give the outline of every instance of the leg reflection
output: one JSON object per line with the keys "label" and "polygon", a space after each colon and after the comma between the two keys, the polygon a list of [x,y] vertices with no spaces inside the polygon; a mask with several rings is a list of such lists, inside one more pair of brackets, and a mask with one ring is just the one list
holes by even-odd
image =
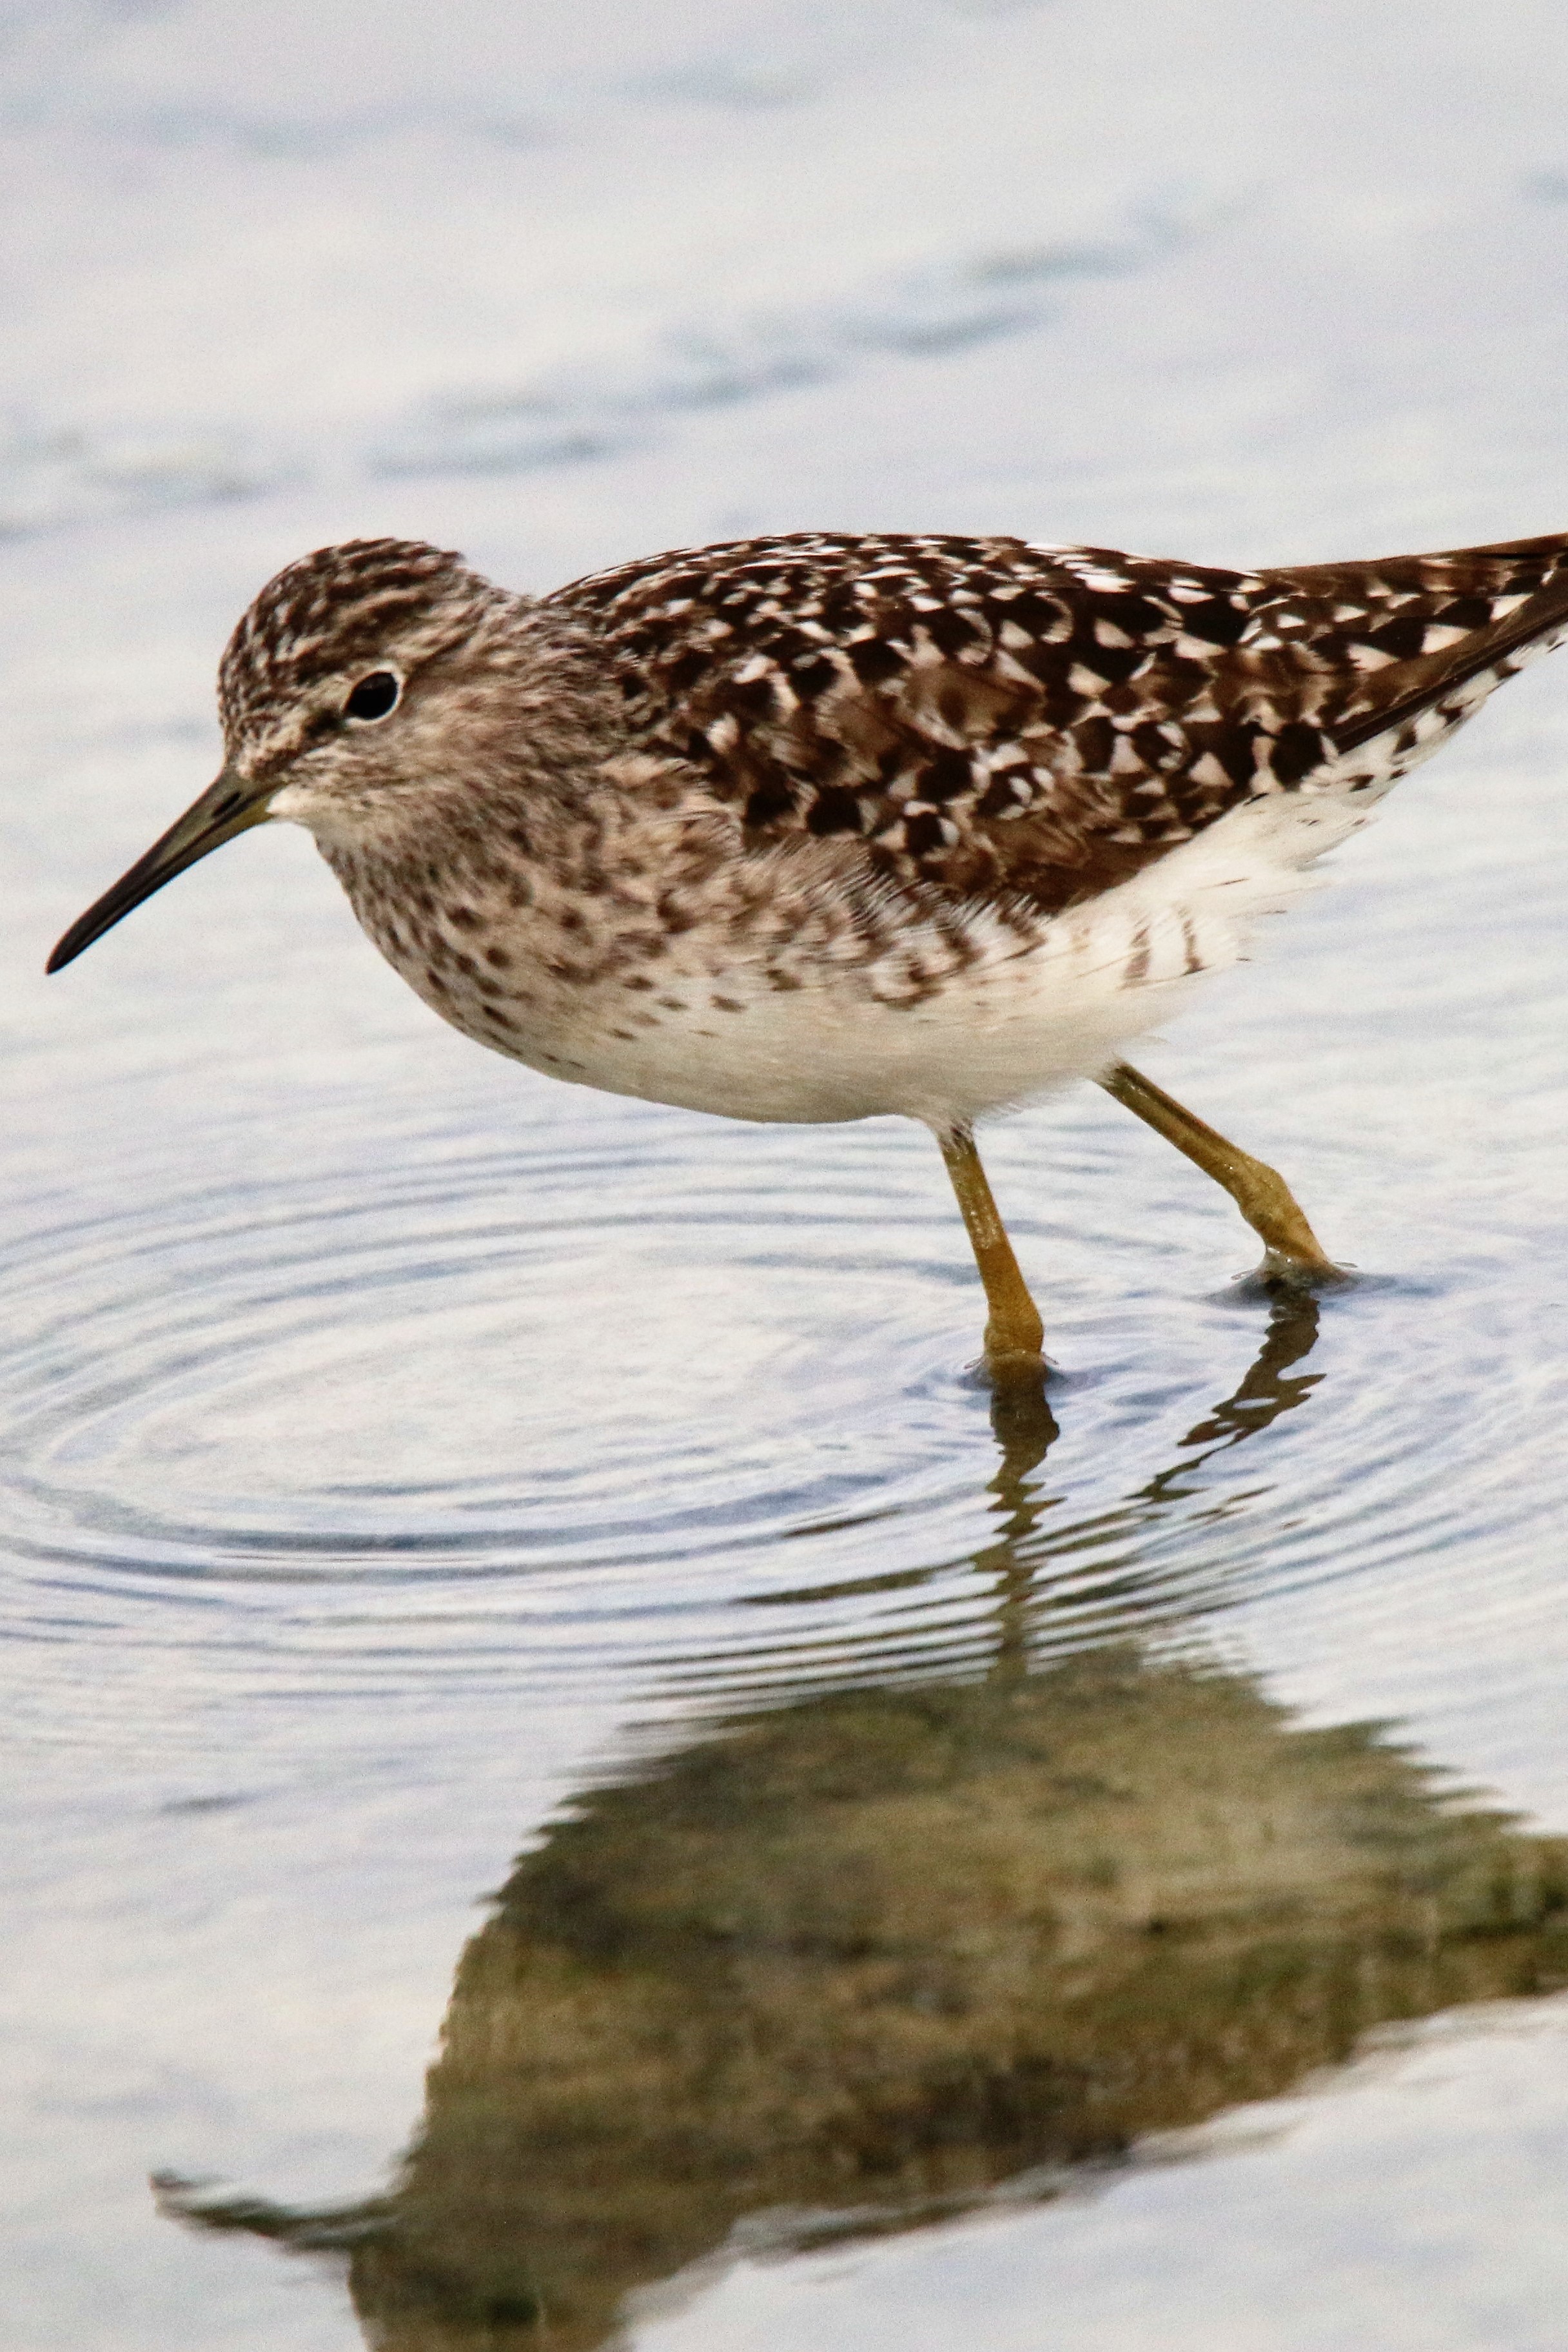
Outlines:
{"label": "leg reflection", "polygon": [[[1320,1372],[1287,1379],[1283,1376],[1311,1351],[1319,1336],[1320,1312],[1316,1299],[1308,1294],[1287,1294],[1275,1303],[1263,1345],[1238,1388],[1186,1433],[1181,1442],[1182,1451],[1204,1447],[1199,1462],[1268,1429],[1275,1421],[1300,1406],[1325,1376]],[[1191,1460],[1158,1474],[1142,1492],[1154,1495],[1193,1465]]]}
{"label": "leg reflection", "polygon": [[[1178,1441],[1178,1457],[1134,1489],[1124,1504],[1089,1521],[1078,1520],[1046,1530],[1041,1523],[1066,1500],[1033,1475],[1059,1432],[1043,1391],[997,1393],[991,1416],[1002,1460],[988,1487],[1000,1525],[992,1542],[972,1557],[974,1571],[994,1580],[992,1674],[1001,1677],[1027,1675],[1048,1625],[1058,1634],[1065,1630],[1065,1613],[1081,1606],[1076,1574],[1069,1579],[1070,1598],[1051,1584],[1083,1554],[1113,1560],[1124,1546],[1134,1553],[1152,1517],[1193,1496],[1192,1476],[1212,1457],[1260,1433],[1304,1402],[1324,1374],[1292,1372],[1316,1345],[1320,1326],[1319,1302],[1309,1293],[1289,1289],[1275,1297],[1262,1345],[1240,1383]],[[1135,1557],[1098,1582],[1099,1605],[1131,1615],[1156,1597],[1154,1588],[1163,1580]],[[1186,1597],[1194,1614],[1211,1601],[1202,1587]],[[1163,1600],[1161,1614],[1181,1612],[1181,1600],[1173,1595]]]}
{"label": "leg reflection", "polygon": [[1000,1522],[994,1542],[973,1559],[975,1570],[996,1579],[997,1645],[992,1673],[1002,1677],[1027,1673],[1027,1604],[1037,1569],[1025,1549],[1050,1500],[1033,1475],[1061,1433],[1046,1400],[1043,1379],[1037,1384],[998,1388],[993,1396],[991,1419],[1002,1460],[986,1490],[996,1498],[993,1508]]}

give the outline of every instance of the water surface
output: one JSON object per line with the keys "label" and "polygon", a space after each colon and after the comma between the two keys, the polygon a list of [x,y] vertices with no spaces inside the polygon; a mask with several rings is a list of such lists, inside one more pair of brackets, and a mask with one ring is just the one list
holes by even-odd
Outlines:
{"label": "water surface", "polygon": [[0,1573],[4,1575],[7,2345],[91,2348],[713,2345],[1508,2348],[1560,2345],[1568,2086],[1563,1622],[1568,682],[1552,663],[1522,678],[1333,862],[1334,879],[1142,1056],[1157,1079],[1285,1171],[1353,1284],[1315,1302],[1268,1297],[1230,1204],[1114,1105],[1085,1088],[998,1127],[987,1160],[1046,1319],[1055,1376],[1040,1406],[1000,1413],[977,1379],[978,1288],[936,1153],[914,1129],[752,1130],[554,1087],[444,1032],[371,953],[305,838],[278,827],[202,866],[46,987],[47,944],[213,772],[211,669],[231,620],[276,564],[335,535],[396,529],[539,586],[646,547],[805,525],[1005,529],[1250,562],[1502,537],[1562,519],[1566,39],[1548,7],[1348,9],[976,7],[460,11],[437,57],[413,12],[347,8],[267,38],[193,5],[10,12],[3,82],[16,320],[4,446],[6,879]]}

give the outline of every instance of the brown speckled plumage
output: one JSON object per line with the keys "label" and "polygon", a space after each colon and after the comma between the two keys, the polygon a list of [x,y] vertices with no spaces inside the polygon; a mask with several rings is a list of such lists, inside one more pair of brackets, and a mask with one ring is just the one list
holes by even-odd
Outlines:
{"label": "brown speckled plumage", "polygon": [[374,940],[431,1006],[478,1041],[558,1076],[751,1119],[826,1120],[903,1112],[943,1137],[1006,1352],[1031,1355],[1037,1326],[966,1140],[973,1118],[1079,1076],[1095,1076],[1231,1189],[1279,1265],[1329,1265],[1284,1187],[1119,1062],[1121,1045],[1160,1023],[1196,975],[1237,961],[1258,917],[1289,902],[1307,868],[1524,661],[1568,634],[1568,539],[1557,536],[1427,556],[1242,572],[1003,538],[801,534],[660,555],[581,580],[541,600],[509,593],[435,548],[383,539],[318,551],[276,576],[235,630],[219,677],[227,761],[216,785],[60,941],[55,969],[206,849],[270,815],[308,825]]}
{"label": "brown speckled plumage", "polygon": [[[998,538],[799,534],[662,555],[588,577],[538,601],[508,593],[433,547],[380,540],[321,550],[277,575],[239,624],[221,664],[220,703],[236,788],[310,825],[375,941],[434,1009],[483,1042],[563,1076],[756,1117],[841,1117],[900,1108],[942,1122],[943,1037],[931,1085],[849,1045],[843,1084],[834,1066],[857,1019],[968,995],[975,1035],[1051,1024],[1051,977],[1037,951],[1078,940],[1076,1013],[1062,971],[1063,1053],[1021,1047],[1015,1086],[996,1057],[947,1107],[954,1121],[1101,1058],[1100,1029],[1133,1034],[1158,1017],[1170,983],[1234,958],[1242,932],[1214,919],[1215,890],[1183,883],[1194,845],[1241,809],[1295,804],[1314,816],[1283,851],[1275,827],[1258,870],[1303,865],[1568,622],[1565,541],[1556,537],[1428,557],[1244,572]],[[344,699],[366,671],[395,677],[401,699],[382,724],[356,722]],[[1120,1007],[1089,1019],[1085,992],[1110,960]],[[767,1037],[705,1055],[732,1022]],[[689,1031],[694,1069],[670,1070],[671,1031]],[[1127,920],[1094,935],[1082,917],[1104,908]]]}
{"label": "brown speckled plumage", "polygon": [[1241,573],[1087,549],[1040,549],[1014,539],[801,535],[652,559],[586,579],[548,599],[546,609],[590,619],[615,668],[632,741],[689,764],[756,842],[796,832],[862,837],[872,871],[959,898],[1018,896],[1047,914],[1111,887],[1249,796],[1318,783],[1334,771],[1352,787],[1384,782],[1465,715],[1480,660],[1489,686],[1516,663],[1539,625],[1508,629],[1510,615],[1563,579],[1564,543],[1556,538],[1447,555]]}
{"label": "brown speckled plumage", "polygon": [[[943,1081],[852,1048],[844,1084],[833,1073],[846,1023],[970,993],[975,1034],[1021,1026],[1017,966],[1079,910],[1128,906],[1122,932],[1107,935],[1121,1007],[1091,1019],[1062,992],[1068,1065],[1093,1066],[1102,1028],[1134,1034],[1159,1015],[1170,983],[1233,959],[1242,934],[1205,918],[1203,895],[1173,887],[1163,943],[1157,869],[1243,806],[1368,801],[1459,723],[1500,679],[1568,623],[1564,542],[1558,537],[1443,555],[1246,573],[1002,538],[802,534],[661,555],[586,578],[537,602],[508,593],[433,547],[376,540],[320,551],[278,574],[240,623],[221,665],[220,701],[233,768],[312,828],[372,937],[431,1006],[482,1042],[563,1076],[760,1117],[839,1117],[900,1108],[941,1121]],[[954,1091],[955,1120],[1063,1074],[1037,1038],[1010,1087],[995,1066]],[[360,726],[343,709],[354,679],[386,665],[403,690],[389,723]],[[675,1031],[688,1032],[696,1070],[669,1067]],[[1078,995],[1104,960],[1086,931]],[[748,1015],[751,1044],[705,1053]],[[1300,847],[1274,864],[1302,863],[1327,843],[1302,831]],[[793,1079],[774,1067],[782,1050],[803,1058]],[[791,1045],[775,1000],[793,996]]]}

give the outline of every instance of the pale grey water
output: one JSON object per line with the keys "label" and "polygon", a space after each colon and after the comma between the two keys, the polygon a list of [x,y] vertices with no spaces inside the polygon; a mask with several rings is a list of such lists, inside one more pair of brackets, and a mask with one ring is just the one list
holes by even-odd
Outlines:
{"label": "pale grey water", "polygon": [[[977,1295],[939,1163],[912,1130],[749,1130],[560,1088],[478,1053],[433,1022],[368,950],[305,839],[281,829],[226,851],[46,987],[48,943],[212,772],[211,668],[232,618],[277,563],[331,537],[392,529],[452,544],[522,586],[645,549],[771,527],[980,527],[1248,562],[1466,542],[1559,525],[1568,476],[1568,26],[1549,5],[902,6],[458,8],[444,15],[343,4],[323,9],[13,7],[0,21],[7,323],[0,446],[6,835],[0,1556],[5,1581],[4,2328],[12,2347],[348,2347],[364,2340],[339,2258],[187,2231],[154,2212],[149,2174],[197,2175],[301,2214],[375,2196],[416,2133],[455,1967],[513,1859],[580,1803],[765,1701],[807,1711],[847,1682],[948,1693],[1105,1643],[1247,1677],[1310,1727],[1368,1722],[1534,1833],[1568,1832],[1563,1590],[1568,1268],[1568,664],[1531,671],[1333,862],[1334,879],[1145,1057],[1152,1075],[1286,1171],[1356,1286],[1294,1322],[1234,1281],[1250,1254],[1226,1202],[1114,1107],[1084,1090],[1001,1128],[992,1173],[1047,1317],[1057,1434],[998,1444],[973,1381]],[[727,2210],[681,2283],[631,2323],[638,2346],[1437,2347],[1564,2346],[1568,2022],[1549,1933],[1511,2002],[1365,1992],[1359,2021],[1436,2013],[1412,2048],[1216,2097],[1198,2142],[1155,2140],[1073,2195],[997,2157],[978,2213],[761,2252]]]}

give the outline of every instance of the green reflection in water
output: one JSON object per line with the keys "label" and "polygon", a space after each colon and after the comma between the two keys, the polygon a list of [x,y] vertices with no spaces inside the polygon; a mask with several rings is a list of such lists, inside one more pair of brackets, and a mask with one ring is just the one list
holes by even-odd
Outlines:
{"label": "green reflection in water", "polygon": [[[460,1961],[419,2133],[387,2195],[339,2211],[300,2211],[161,2184],[166,2208],[205,2228],[248,2230],[300,2249],[342,2251],[367,2341],[381,2352],[584,2352],[615,2338],[628,2294],[750,2244],[787,2246],[932,2223],[996,2192],[1047,2198],[1079,2167],[1110,2162],[1143,2137],[1282,2093],[1377,2025],[1464,2002],[1542,1991],[1568,1981],[1568,1848],[1440,1790],[1438,1775],[1373,1726],[1301,1729],[1244,1674],[1124,1639],[1039,1665],[1030,1641],[1037,1601],[1020,1558],[1038,1515],[1029,1479],[1053,1433],[1042,1398],[999,1408],[998,1538],[974,1562],[996,1574],[996,1637],[983,1674],[820,1691],[734,1718],[582,1800],[521,1863]],[[1310,1383],[1285,1375],[1312,1343],[1304,1307],[1277,1316],[1254,1372],[1189,1444],[1232,1443],[1300,1402]]]}

